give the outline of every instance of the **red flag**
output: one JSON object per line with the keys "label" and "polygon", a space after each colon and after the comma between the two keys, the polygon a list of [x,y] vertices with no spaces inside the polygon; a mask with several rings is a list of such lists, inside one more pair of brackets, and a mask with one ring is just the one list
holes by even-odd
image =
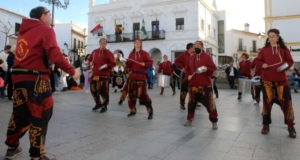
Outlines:
{"label": "red flag", "polygon": [[90,31],[90,33],[92,33],[98,30],[99,29],[104,27],[99,24],[97,26]]}

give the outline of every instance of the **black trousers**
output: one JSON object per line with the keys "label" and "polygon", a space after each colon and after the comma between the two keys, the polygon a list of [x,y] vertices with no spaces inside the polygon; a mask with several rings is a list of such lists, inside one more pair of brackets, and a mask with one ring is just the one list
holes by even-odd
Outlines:
{"label": "black trousers", "polygon": [[230,86],[232,90],[234,87],[235,76],[228,76],[227,78]]}

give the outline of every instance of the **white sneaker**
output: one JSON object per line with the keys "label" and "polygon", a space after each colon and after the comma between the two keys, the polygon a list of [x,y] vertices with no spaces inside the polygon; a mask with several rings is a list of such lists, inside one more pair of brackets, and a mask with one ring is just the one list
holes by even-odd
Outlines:
{"label": "white sneaker", "polygon": [[184,125],[185,126],[192,126],[192,121],[191,120],[187,120]]}
{"label": "white sneaker", "polygon": [[87,89],[85,93],[90,93],[89,89],[88,91]]}
{"label": "white sneaker", "polygon": [[212,123],[212,129],[217,130],[218,128],[218,127],[217,123]]}

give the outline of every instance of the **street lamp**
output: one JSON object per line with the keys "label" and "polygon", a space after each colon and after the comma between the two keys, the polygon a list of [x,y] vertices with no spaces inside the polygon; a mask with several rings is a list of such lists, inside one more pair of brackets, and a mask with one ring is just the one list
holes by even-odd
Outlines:
{"label": "street lamp", "polygon": [[265,33],[263,32],[259,32],[258,37],[261,38],[262,34],[265,35]]}
{"label": "street lamp", "polygon": [[64,0],[64,4],[66,5],[64,5],[59,1],[61,0],[40,0],[41,2],[45,2],[49,4],[50,6],[52,3],[52,22],[51,26],[53,29],[54,25],[54,7],[55,5],[58,9],[59,8],[67,9],[67,7],[69,4],[69,0]]}

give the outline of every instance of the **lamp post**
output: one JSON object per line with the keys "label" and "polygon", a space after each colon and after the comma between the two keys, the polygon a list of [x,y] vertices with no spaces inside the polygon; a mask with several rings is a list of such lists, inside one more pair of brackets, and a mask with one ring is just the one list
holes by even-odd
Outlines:
{"label": "lamp post", "polygon": [[259,32],[258,34],[258,38],[261,38],[262,34],[265,35],[265,33],[263,32]]}
{"label": "lamp post", "polygon": [[52,22],[51,26],[53,29],[54,25],[54,7],[55,5],[58,9],[59,8],[67,9],[67,7],[69,4],[69,0],[64,0],[64,4],[66,5],[64,5],[59,1],[61,0],[40,0],[41,2],[45,2],[49,4],[50,6],[52,3]]}

